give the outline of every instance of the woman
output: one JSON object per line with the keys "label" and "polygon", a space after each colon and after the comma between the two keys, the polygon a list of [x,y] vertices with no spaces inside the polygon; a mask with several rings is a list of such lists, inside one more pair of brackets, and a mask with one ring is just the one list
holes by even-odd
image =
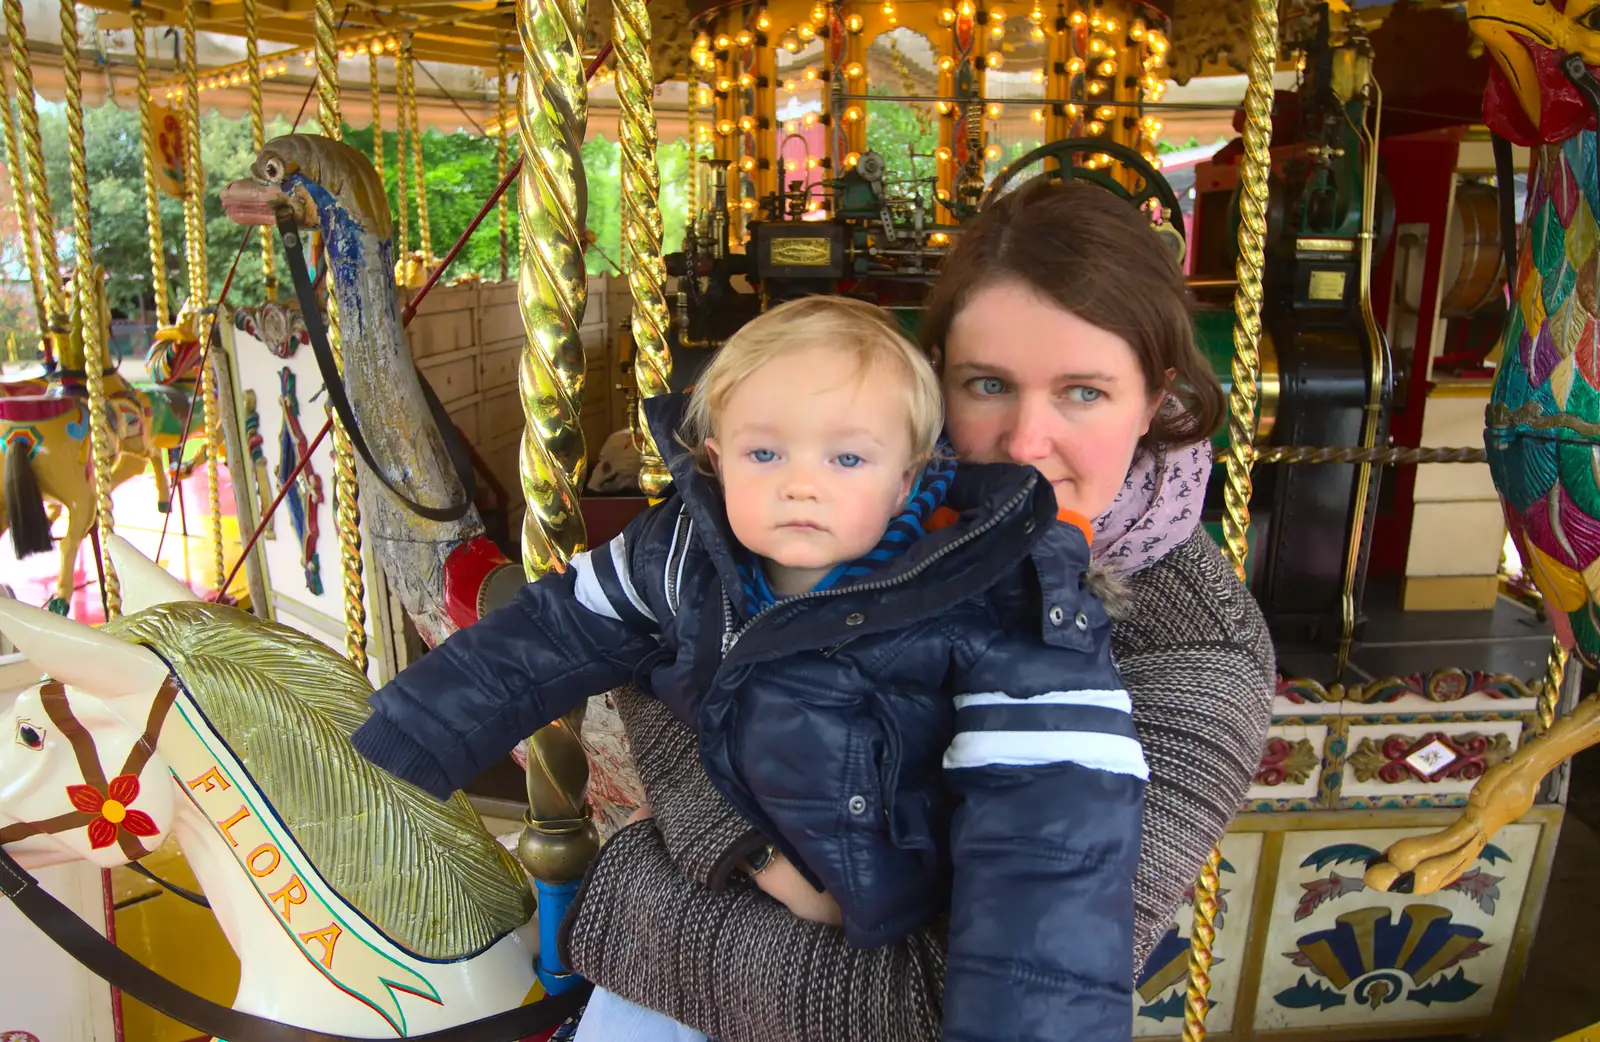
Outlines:
{"label": "woman", "polygon": [[[948,435],[963,460],[1029,463],[1053,483],[1060,505],[1097,516],[1095,550],[1103,595],[1114,616],[1113,646],[1151,772],[1137,878],[1135,964],[1141,964],[1172,919],[1184,892],[1237,811],[1260,761],[1275,683],[1274,655],[1259,609],[1198,522],[1211,458],[1207,439],[1224,418],[1219,382],[1195,348],[1182,272],[1138,210],[1096,186],[1040,182],[1003,197],[965,230],[929,300],[921,335],[944,381]],[[647,698],[618,698],[655,820],[621,830],[601,852],[564,928],[569,965],[608,989],[727,1042],[939,1039],[944,944],[935,930],[881,950],[848,949],[838,929],[802,919],[743,885],[724,885],[760,841],[725,803],[700,770],[694,734]],[[756,884],[803,915],[825,920],[829,909],[781,860],[753,875]]]}

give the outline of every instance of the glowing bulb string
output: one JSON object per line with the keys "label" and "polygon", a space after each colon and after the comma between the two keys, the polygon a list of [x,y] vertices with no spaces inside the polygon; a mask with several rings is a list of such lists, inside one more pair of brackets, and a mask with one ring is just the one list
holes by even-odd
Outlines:
{"label": "glowing bulb string", "polygon": [[[516,180],[522,168],[522,160],[519,156],[476,215],[402,312],[402,328],[408,326],[416,313],[417,307],[442,276],[501,197]],[[220,600],[231,585],[290,488],[294,486],[316,450],[330,432],[333,423],[331,415],[309,444],[259,520],[220,589],[214,593],[213,600]],[[601,47],[586,71],[586,79],[591,79],[612,52],[612,45],[608,43]]]}

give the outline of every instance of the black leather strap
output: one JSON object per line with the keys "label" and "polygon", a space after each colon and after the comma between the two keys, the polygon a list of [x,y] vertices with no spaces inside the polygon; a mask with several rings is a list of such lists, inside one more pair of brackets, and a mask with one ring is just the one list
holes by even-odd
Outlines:
{"label": "black leather strap", "polygon": [[430,415],[439,430],[463,488],[463,500],[445,507],[430,507],[414,501],[395,484],[375,460],[356,420],[334,357],[302,251],[299,229],[289,208],[282,205],[275,213],[276,226],[282,242],[306,327],[331,405],[353,448],[385,488],[417,516],[436,522],[452,522],[464,517],[472,505],[476,490],[475,474],[459,434],[424,376],[416,372]]}
{"label": "black leather strap", "polygon": [[[0,891],[10,898],[21,913],[79,963],[126,994],[193,1029],[230,1042],[372,1042],[293,1026],[223,1007],[191,993],[137,962],[43,889],[4,849],[0,849]],[[593,985],[583,982],[562,994],[470,1023],[408,1038],[406,1042],[514,1042],[558,1027],[581,1009]]]}
{"label": "black leather strap", "polygon": [[210,908],[209,900],[203,895],[166,881],[135,861],[128,863],[126,867],[136,874],[156,884],[167,891],[180,898],[201,907]]}

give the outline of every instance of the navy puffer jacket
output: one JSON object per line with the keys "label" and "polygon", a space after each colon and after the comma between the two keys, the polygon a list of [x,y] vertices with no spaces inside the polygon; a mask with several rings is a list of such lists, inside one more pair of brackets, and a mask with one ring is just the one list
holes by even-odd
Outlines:
{"label": "navy puffer jacket", "polygon": [[[1131,1034],[1133,897],[1146,766],[1109,650],[1109,619],[1083,583],[1090,555],[1081,530],[1057,521],[1053,491],[1030,468],[961,464],[945,502],[959,517],[865,577],[749,613],[719,492],[680,449],[668,453],[675,491],[608,544],[576,556],[567,570],[524,587],[513,602],[453,636],[371,697],[375,715],[355,734],[356,749],[379,766],[443,798],[507,754],[520,739],[598,693],[633,680],[697,729],[707,774],[737,809],[841,907],[847,939],[865,947],[901,938],[948,909],[950,936],[944,1036],[947,1042],[1127,1041]],[[672,447],[681,402],[654,398],[649,404],[658,446]]]}

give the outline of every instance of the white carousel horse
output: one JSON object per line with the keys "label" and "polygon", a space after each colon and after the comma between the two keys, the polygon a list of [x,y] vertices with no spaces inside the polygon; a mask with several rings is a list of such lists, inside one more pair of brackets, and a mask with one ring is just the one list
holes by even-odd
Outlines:
{"label": "white carousel horse", "polygon": [[512,1009],[534,997],[532,896],[517,862],[491,838],[461,793],[443,803],[382,773],[354,754],[347,737],[367,716],[368,681],[331,649],[299,633],[229,607],[203,602],[115,536],[109,541],[131,614],[98,630],[13,601],[0,599],[0,629],[46,677],[0,708],[0,844],[28,870],[81,859],[108,868],[142,857],[170,835],[176,838],[242,965],[235,1010],[323,1032],[377,1038],[423,1034]]}

